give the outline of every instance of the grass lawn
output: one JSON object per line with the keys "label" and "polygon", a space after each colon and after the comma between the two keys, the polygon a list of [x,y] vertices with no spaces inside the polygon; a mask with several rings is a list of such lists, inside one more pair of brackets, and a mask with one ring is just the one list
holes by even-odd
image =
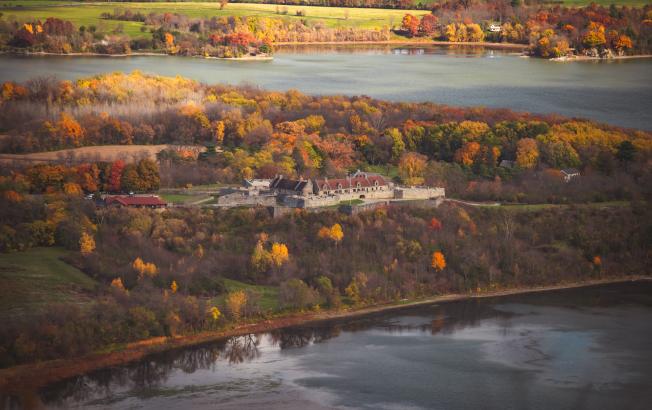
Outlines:
{"label": "grass lawn", "polygon": [[368,172],[377,173],[390,178],[391,179],[399,176],[398,171],[398,167],[393,165],[369,165],[366,170]]}
{"label": "grass lawn", "polygon": [[0,307],[0,316],[43,310],[51,303],[63,302],[78,303],[85,303],[91,301],[83,292],[94,288],[96,282],[74,267],[58,259],[69,252],[62,248],[51,247],[53,248],[36,248],[23,252],[0,254]]}
{"label": "grass lawn", "polygon": [[[260,301],[260,307],[266,311],[274,311],[278,309],[278,295],[279,291],[278,287],[258,285],[251,285],[238,281],[229,279],[225,279],[224,282],[228,292],[248,289],[257,292],[261,295]],[[224,304],[225,295],[221,295],[215,298],[215,303],[223,306]]]}
{"label": "grass lawn", "polygon": [[503,209],[513,211],[538,211],[550,208],[560,208],[573,206],[580,207],[605,208],[612,207],[618,207],[627,206],[631,203],[628,201],[610,201],[606,202],[598,202],[582,204],[583,203],[573,204],[507,204],[497,207],[492,207],[495,209]]}
{"label": "grass lawn", "polygon": [[[279,6],[271,4],[236,3],[229,4],[221,11],[218,3],[198,2],[156,2],[140,3],[134,2],[72,3],[64,1],[31,0],[0,0],[0,11],[6,16],[14,16],[19,19],[55,17],[71,21],[78,26],[83,25],[93,25],[100,27],[113,29],[122,23],[124,33],[134,37],[150,35],[139,30],[144,23],[136,22],[125,22],[100,19],[101,13],[128,8],[145,14],[169,12],[195,17],[209,18],[215,16],[249,16],[270,17],[319,21],[330,27],[344,27],[379,28],[386,26],[400,25],[402,17],[408,12],[417,15],[427,14],[429,11],[414,11],[383,9],[295,6]],[[287,8],[288,15],[276,14],[277,7]],[[305,11],[305,17],[295,16],[298,10]]]}
{"label": "grass lawn", "polygon": [[199,195],[190,193],[188,194],[161,193],[160,193],[159,195],[165,202],[177,204],[186,204],[195,202],[209,197],[206,195]]}

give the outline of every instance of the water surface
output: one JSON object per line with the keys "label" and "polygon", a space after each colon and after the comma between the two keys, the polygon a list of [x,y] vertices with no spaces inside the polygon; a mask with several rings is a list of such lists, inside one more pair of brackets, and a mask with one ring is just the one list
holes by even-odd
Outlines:
{"label": "water surface", "polygon": [[244,408],[285,409],[363,408],[370,409],[648,409],[652,399],[652,282],[603,286],[546,293],[448,303],[412,308],[355,319],[334,321],[235,338],[199,347],[155,355],[132,365],[104,370],[48,387],[37,393],[38,399],[51,408],[126,409],[240,409]]}
{"label": "water surface", "polygon": [[36,57],[0,56],[0,81],[12,80],[23,81],[35,76],[48,75],[69,79],[113,71],[130,72],[134,70],[171,76],[180,75],[210,83],[252,84],[275,90],[295,89],[310,94],[331,94],[364,95],[397,101],[427,101],[459,106],[483,106],[541,113],[556,113],[574,117],[584,117],[621,126],[652,130],[652,59],[562,63],[533,58],[524,58],[513,52],[464,47],[403,48],[386,46],[364,47],[312,47],[281,48],[272,62],[208,60],[184,57],[134,57],[122,58],[100,57]]}

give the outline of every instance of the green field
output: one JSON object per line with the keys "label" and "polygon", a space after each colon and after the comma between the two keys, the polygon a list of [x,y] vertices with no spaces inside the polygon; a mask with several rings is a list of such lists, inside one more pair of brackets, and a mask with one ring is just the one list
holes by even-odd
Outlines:
{"label": "green field", "polygon": [[612,4],[619,6],[635,6],[640,7],[652,3],[652,0],[590,0],[562,0],[563,4],[569,6],[585,6],[591,3],[595,3],[599,5],[608,6]]}
{"label": "green field", "polygon": [[165,201],[169,203],[178,204],[191,204],[199,201],[206,200],[207,203],[212,198],[206,195],[201,195],[189,193],[188,194],[172,193],[162,193],[158,195]]}
{"label": "green field", "polygon": [[[255,285],[250,285],[239,281],[228,279],[224,279],[224,281],[227,291],[230,292],[241,290],[250,290],[259,293],[261,296],[259,302],[261,308],[266,311],[273,311],[277,310],[279,305],[278,300],[278,294],[279,290],[278,287]],[[224,299],[226,295],[221,295],[215,298],[215,303],[224,306]]]}
{"label": "green field", "polygon": [[59,259],[69,253],[62,248],[36,248],[27,251],[5,254],[0,254],[0,308],[0,316],[29,313],[41,311],[51,303],[63,302],[84,303],[91,299],[84,293],[93,289],[96,282],[74,267]]}
{"label": "green field", "polygon": [[[140,30],[144,23],[115,21],[99,19],[102,12],[112,12],[116,9],[126,8],[146,14],[169,12],[195,17],[209,18],[215,16],[252,16],[297,19],[312,21],[321,21],[328,27],[344,27],[377,28],[400,25],[402,17],[409,11],[402,10],[351,8],[296,6],[280,6],[269,4],[238,3],[228,4],[224,10],[219,10],[219,3],[199,2],[126,3],[115,2],[97,3],[73,3],[65,1],[29,0],[0,0],[0,10],[6,17],[13,16],[19,19],[44,19],[48,17],[55,17],[71,21],[78,26],[83,25],[87,26],[92,25],[106,29],[113,29],[122,23],[124,33],[134,37],[145,36]],[[287,9],[288,15],[280,15],[276,13],[277,8]],[[411,14],[424,15],[428,11],[410,11]],[[298,10],[305,11],[305,17],[295,16]]]}

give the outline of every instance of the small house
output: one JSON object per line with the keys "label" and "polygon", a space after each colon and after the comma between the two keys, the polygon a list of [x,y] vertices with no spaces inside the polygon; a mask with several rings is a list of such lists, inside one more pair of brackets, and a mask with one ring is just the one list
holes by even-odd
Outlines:
{"label": "small house", "polygon": [[563,169],[560,171],[563,178],[565,182],[569,182],[573,179],[580,176],[580,171],[574,168],[566,168],[568,169]]}
{"label": "small house", "polygon": [[509,160],[502,160],[499,165],[499,167],[504,168],[511,169],[515,167],[515,161]]}
{"label": "small house", "polygon": [[265,190],[270,188],[271,180],[269,179],[244,179],[243,183],[244,187],[250,190]]}
{"label": "small house", "polygon": [[498,24],[494,24],[496,23],[489,25],[489,31],[492,32],[496,33],[501,32],[501,26]]}

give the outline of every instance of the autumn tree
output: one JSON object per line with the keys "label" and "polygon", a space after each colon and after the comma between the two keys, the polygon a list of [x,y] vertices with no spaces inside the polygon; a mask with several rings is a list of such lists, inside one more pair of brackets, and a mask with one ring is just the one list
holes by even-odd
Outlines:
{"label": "autumn tree", "polygon": [[247,293],[243,290],[239,290],[237,291],[229,292],[225,299],[226,306],[229,313],[232,319],[237,322],[241,319],[242,310],[245,305],[247,301]]}
{"label": "autumn tree", "polygon": [[94,238],[86,232],[82,232],[79,241],[80,252],[84,255],[89,255],[94,251],[96,246]]}
{"label": "autumn tree", "polygon": [[349,284],[345,289],[345,293],[351,300],[356,305],[361,303],[363,298],[363,293],[367,285],[368,281],[368,277],[362,272],[358,272],[352,279]]}
{"label": "autumn tree", "polygon": [[402,155],[398,165],[399,173],[402,180],[406,185],[413,186],[423,185],[424,181],[424,175],[427,163],[427,157],[423,155],[413,152],[409,152]]}
{"label": "autumn tree", "polygon": [[279,291],[279,301],[282,306],[302,309],[303,308],[307,308],[314,305],[318,302],[318,293],[313,289],[309,287],[306,283],[299,279],[294,278],[280,284],[281,285]]}
{"label": "autumn tree", "polygon": [[434,217],[431,220],[429,225],[432,230],[437,231],[441,230],[443,225],[442,224],[440,220]]}
{"label": "autumn tree", "polygon": [[121,192],[121,186],[122,174],[125,167],[125,162],[121,160],[117,160],[112,163],[110,168],[109,175],[107,183],[107,190],[111,192]]}
{"label": "autumn tree", "polygon": [[254,268],[258,272],[262,272],[268,269],[271,264],[271,257],[270,252],[265,249],[263,240],[259,240],[254,248],[251,258],[251,263]]}
{"label": "autumn tree", "polygon": [[446,267],[446,263],[445,258],[443,253],[439,251],[435,251],[432,255],[431,262],[431,267],[435,269],[437,271],[441,271]]}
{"label": "autumn tree", "polygon": [[137,272],[139,279],[142,279],[146,277],[152,278],[156,276],[158,272],[158,269],[154,263],[149,263],[145,262],[139,257],[134,260],[132,264],[132,268]]}
{"label": "autumn tree", "polygon": [[127,291],[125,287],[124,286],[122,279],[118,277],[119,278],[114,278],[111,283],[111,288],[115,289],[121,292],[127,293]]}
{"label": "autumn tree", "polygon": [[582,38],[582,42],[586,47],[591,48],[602,46],[606,43],[605,28],[603,25],[595,22],[590,22],[587,28],[586,32]]}
{"label": "autumn tree", "polygon": [[321,227],[318,233],[318,237],[331,240],[337,244],[343,239],[344,234],[341,225],[338,223],[336,223],[330,227]]}
{"label": "autumn tree", "polygon": [[406,32],[407,32],[410,37],[414,37],[418,34],[419,28],[420,23],[419,18],[411,14],[406,14],[403,18],[401,28]]}
{"label": "autumn tree", "polygon": [[419,32],[423,35],[429,36],[433,34],[437,28],[438,23],[438,19],[435,15],[431,14],[425,14],[421,19],[419,26]]}
{"label": "autumn tree", "polygon": [[289,260],[289,254],[288,249],[286,245],[282,243],[273,243],[270,253],[270,258],[273,265],[277,267],[281,266]]}
{"label": "autumn tree", "polygon": [[217,308],[218,307],[212,306],[208,311],[209,316],[215,321],[219,319],[221,315],[221,311]]}
{"label": "autumn tree", "polygon": [[474,141],[469,141],[462,146],[462,148],[458,149],[455,153],[454,157],[455,161],[465,166],[472,166],[474,163],[480,151],[481,146],[478,142]]}
{"label": "autumn tree", "polygon": [[539,152],[536,140],[531,138],[522,138],[517,143],[516,162],[519,167],[523,169],[530,169],[534,168],[537,164],[539,156]]}

